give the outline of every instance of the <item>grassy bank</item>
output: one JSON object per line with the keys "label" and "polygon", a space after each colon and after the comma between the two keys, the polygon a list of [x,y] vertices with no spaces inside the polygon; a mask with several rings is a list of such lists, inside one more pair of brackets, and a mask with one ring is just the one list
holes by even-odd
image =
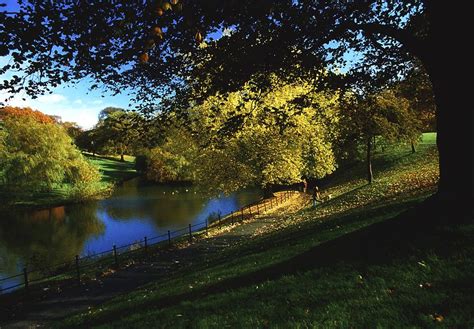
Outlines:
{"label": "grassy bank", "polygon": [[[77,202],[78,200],[70,186],[67,183],[62,186],[55,188],[51,191],[47,192],[37,192],[31,193],[27,191],[21,194],[17,194],[13,197],[8,193],[2,193],[0,190],[0,199],[3,201],[0,208],[8,209],[12,207],[38,208],[61,205]],[[101,175],[101,182],[93,189],[97,192],[91,193],[91,198],[102,198],[110,193],[111,186],[120,182],[137,176],[134,166],[134,158],[127,156],[123,162],[113,158],[109,157],[92,156],[86,154],[86,157],[99,168]]]}
{"label": "grassy bank", "polygon": [[[367,186],[357,169],[353,172],[336,175],[324,192],[325,202],[316,209],[306,209],[293,214],[282,212],[277,220],[263,228],[244,244],[230,248],[205,264],[197,262],[174,277],[157,281],[131,293],[64,320],[58,327],[72,327],[76,326],[114,328],[171,327],[175,328],[264,327],[300,328],[313,327],[472,327],[474,323],[472,316],[474,308],[472,281],[474,277],[474,248],[472,242],[474,225],[437,228],[410,238],[384,242],[393,238],[383,225],[396,215],[420,203],[434,191],[437,177],[437,155],[433,144],[426,141],[420,145],[418,153],[412,154],[406,149],[395,149],[376,155],[375,164],[377,181]],[[367,229],[372,227],[371,235],[376,241],[357,240],[358,233]],[[361,252],[357,246],[368,243],[372,247]]]}
{"label": "grassy bank", "polygon": [[119,157],[101,156],[93,156],[89,154],[86,154],[86,157],[99,168],[102,178],[103,182],[111,183],[115,184],[136,177],[138,175],[135,169],[135,165],[134,164],[135,158],[131,156],[125,156],[125,157],[123,162],[119,160]]}

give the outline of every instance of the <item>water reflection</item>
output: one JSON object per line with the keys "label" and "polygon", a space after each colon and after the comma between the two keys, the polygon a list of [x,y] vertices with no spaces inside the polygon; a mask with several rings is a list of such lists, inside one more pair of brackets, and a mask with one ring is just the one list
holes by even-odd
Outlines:
{"label": "water reflection", "polygon": [[33,268],[50,266],[73,258],[84,249],[85,243],[90,237],[101,234],[104,230],[104,225],[97,216],[97,204],[91,203],[87,204],[64,207],[57,207],[45,210],[29,211],[18,211],[14,213],[0,213],[0,272],[5,275],[15,273],[23,266]]}
{"label": "water reflection", "polygon": [[194,189],[187,187],[153,186],[143,186],[139,189],[135,188],[139,183],[134,186],[121,188],[119,193],[112,198],[101,202],[101,209],[105,211],[108,216],[116,220],[150,220],[156,225],[157,229],[167,228],[182,227],[187,224],[200,213],[208,200],[199,196]]}
{"label": "water reflection", "polygon": [[111,248],[114,244],[120,246],[147,237],[160,236],[170,230],[180,229],[203,221],[211,215],[219,213],[226,214],[260,198],[261,194],[258,190],[242,191],[230,196],[210,199],[204,197],[192,187],[160,186],[143,184],[138,180],[133,180],[118,188],[112,197],[101,201],[27,212],[18,211],[0,214],[0,278],[18,273],[25,264],[30,268],[49,266],[74,259],[75,255],[94,254]]}

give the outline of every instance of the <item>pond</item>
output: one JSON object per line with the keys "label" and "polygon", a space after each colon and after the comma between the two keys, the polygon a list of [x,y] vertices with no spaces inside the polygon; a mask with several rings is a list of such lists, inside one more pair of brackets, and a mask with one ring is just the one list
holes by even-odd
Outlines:
{"label": "pond", "polygon": [[[218,213],[227,214],[261,198],[262,194],[258,189],[243,190],[228,196],[210,198],[202,196],[196,188],[188,186],[151,185],[136,179],[124,183],[116,189],[110,198],[99,201],[57,207],[41,210],[0,213],[0,279],[20,273],[25,266],[29,268],[50,266],[74,259],[75,255],[85,256],[92,255],[111,249],[113,245],[119,246],[142,240],[146,235],[147,239],[167,234],[168,230],[173,231],[204,222],[209,217],[216,217]],[[0,287],[6,288],[17,282],[22,282],[22,276],[11,280],[0,281]]]}

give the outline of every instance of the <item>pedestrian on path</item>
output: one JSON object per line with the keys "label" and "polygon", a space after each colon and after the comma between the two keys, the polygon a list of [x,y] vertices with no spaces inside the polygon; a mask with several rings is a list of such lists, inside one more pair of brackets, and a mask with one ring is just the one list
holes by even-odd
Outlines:
{"label": "pedestrian on path", "polygon": [[314,186],[312,196],[312,202],[313,208],[315,208],[317,204],[317,202],[320,202],[320,194],[318,186]]}

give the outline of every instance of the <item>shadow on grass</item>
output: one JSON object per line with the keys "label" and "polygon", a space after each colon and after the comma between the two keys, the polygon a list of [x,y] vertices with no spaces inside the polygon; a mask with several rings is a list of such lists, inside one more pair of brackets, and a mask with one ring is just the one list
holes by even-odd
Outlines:
{"label": "shadow on grass", "polygon": [[[211,285],[185,293],[165,297],[149,304],[128,305],[127,309],[112,311],[101,317],[91,321],[96,325],[110,322],[137,312],[142,312],[147,309],[156,309],[174,306],[184,301],[194,301],[215,294],[226,292],[230,290],[245,288],[256,284],[279,279],[284,276],[302,273],[318,268],[331,267],[341,263],[356,267],[362,272],[370,265],[380,265],[389,264],[398,259],[404,259],[409,256],[425,254],[434,251],[439,255],[448,254],[454,250],[456,241],[460,233],[451,230],[444,224],[434,219],[440,218],[440,209],[436,205],[436,200],[432,197],[426,201],[388,220],[382,221],[322,243],[289,259],[280,262],[246,274],[223,280]],[[393,206],[386,206],[366,212],[340,218],[321,224],[318,228],[328,227],[342,223],[346,225],[350,223],[354,224],[361,220],[361,216],[380,216],[398,210]],[[456,282],[452,284],[466,285],[466,282]],[[305,230],[304,235],[312,234],[310,230]],[[296,239],[299,237],[292,234],[291,238]]]}

